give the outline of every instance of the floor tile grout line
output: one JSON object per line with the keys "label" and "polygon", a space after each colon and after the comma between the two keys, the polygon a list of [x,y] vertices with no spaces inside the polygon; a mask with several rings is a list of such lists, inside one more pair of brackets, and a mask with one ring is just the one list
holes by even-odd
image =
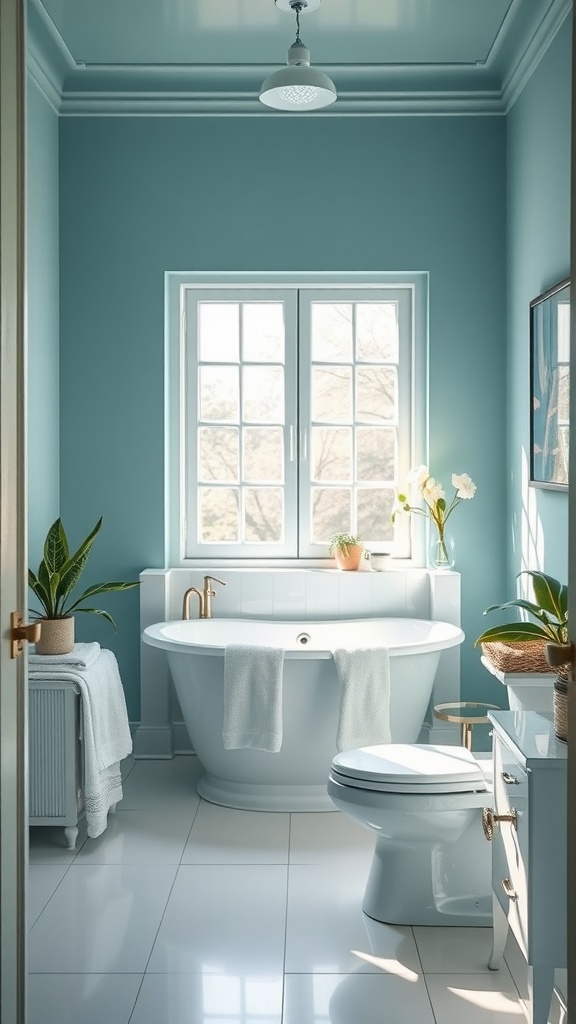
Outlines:
{"label": "floor tile grout line", "polygon": [[140,983],[138,987],[138,990],[135,996],[133,1004],[128,1017],[125,1024],[129,1024],[132,1020],[136,1007],[141,991],[143,987],[144,980],[147,974],[144,972],[141,977]]}
{"label": "floor tile grout line", "polygon": [[515,978],[511,968],[508,962],[504,952],[502,959],[506,966],[511,978],[515,988],[518,993],[519,999],[522,1005],[524,1004],[524,999]]}
{"label": "floor tile grout line", "polygon": [[433,1005],[429,988],[427,976],[424,972],[422,975],[424,982],[428,999],[433,1020],[435,1024],[440,1024],[436,1016]]}
{"label": "floor tile grout line", "polygon": [[157,927],[150,949],[144,970],[145,977],[152,955],[167,909],[172,893],[182,865],[182,858],[184,854],[185,848],[202,801],[200,799],[197,805],[189,831],[187,840],[184,844],[180,858],[176,868],[172,884],[169,891],[164,908]]}
{"label": "floor tile grout line", "polygon": [[[33,923],[26,928],[28,936],[38,922],[64,880],[76,860],[77,855],[86,841],[75,851],[75,854],[66,867],[64,873]],[[27,872],[28,876],[27,881],[27,896],[29,888],[29,871],[30,867],[36,867],[40,869],[47,867],[60,866],[61,862],[55,865],[48,863],[30,864],[29,861]]]}
{"label": "floor tile grout line", "polygon": [[292,834],[293,815],[289,812],[288,827],[287,862],[286,863],[286,889],[285,908],[284,931],[284,944],[282,968],[281,1014],[280,1020],[280,1024],[283,1024],[285,1015],[286,983],[287,940],[288,936],[289,889],[290,881],[290,869]]}

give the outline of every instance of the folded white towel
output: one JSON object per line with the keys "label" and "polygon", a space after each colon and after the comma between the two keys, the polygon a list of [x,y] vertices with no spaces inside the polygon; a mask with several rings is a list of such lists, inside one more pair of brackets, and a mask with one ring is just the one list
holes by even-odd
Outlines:
{"label": "folded white towel", "polygon": [[282,747],[282,686],[284,650],[268,647],[241,645],[229,645],[225,648],[223,741],[225,749],[252,748],[277,753]]}
{"label": "folded white towel", "polygon": [[336,741],[338,751],[349,750],[379,743],[391,742],[390,723],[390,673],[389,652],[385,647],[376,649],[335,650],[333,655],[341,687],[340,711]]}
{"label": "folded white towel", "polygon": [[72,651],[66,654],[52,655],[40,655],[35,653],[35,648],[29,655],[29,673],[33,674],[43,667],[62,665],[72,666],[82,669],[88,668],[100,655],[101,648],[99,642],[91,643],[76,643]]}
{"label": "folded white towel", "polygon": [[[97,659],[84,669],[68,664],[33,665],[28,676],[38,679],[72,681],[79,687],[81,698],[83,737],[84,777],[83,791],[88,830],[88,834],[92,839],[97,837],[106,829],[108,809],[122,798],[122,782],[118,763],[132,752],[132,740],[128,720],[124,693],[115,656],[111,651],[102,649]],[[43,657],[42,664],[48,660]]]}

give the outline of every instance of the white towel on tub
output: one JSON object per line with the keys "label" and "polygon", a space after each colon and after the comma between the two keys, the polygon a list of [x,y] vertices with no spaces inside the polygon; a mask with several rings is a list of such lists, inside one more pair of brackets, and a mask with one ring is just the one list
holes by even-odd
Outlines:
{"label": "white towel on tub", "polygon": [[390,722],[390,662],[388,649],[381,648],[348,650],[338,649],[332,652],[341,686],[340,710],[336,741],[338,752],[391,741]]}
{"label": "white towel on tub", "polygon": [[282,689],[284,650],[270,647],[242,645],[229,645],[225,647],[223,741],[225,749],[252,748],[270,752],[277,752],[281,749],[283,736],[282,719]]}

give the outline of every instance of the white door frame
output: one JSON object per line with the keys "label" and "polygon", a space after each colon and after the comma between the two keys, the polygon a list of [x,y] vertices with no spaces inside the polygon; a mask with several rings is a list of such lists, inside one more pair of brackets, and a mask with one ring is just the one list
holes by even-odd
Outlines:
{"label": "white door frame", "polygon": [[23,0],[0,0],[0,613],[1,633],[0,656],[0,1021],[4,1024],[25,1024],[26,1013],[27,774],[27,716],[26,657],[11,658],[11,612],[16,611],[24,618],[27,602],[26,559],[25,450],[25,392],[24,301],[25,265],[24,242],[25,181],[24,166],[25,132],[25,8]]}
{"label": "white door frame", "polygon": [[571,683],[568,688],[568,796],[567,819],[568,848],[567,855],[567,915],[568,1021],[576,1021],[576,880],[574,869],[576,862],[576,664],[574,660],[576,649],[576,18],[573,23],[572,50],[572,82],[571,151],[572,155],[571,178],[571,296],[570,327],[570,415],[568,520],[569,532],[568,542],[569,638],[572,646],[573,660]]}

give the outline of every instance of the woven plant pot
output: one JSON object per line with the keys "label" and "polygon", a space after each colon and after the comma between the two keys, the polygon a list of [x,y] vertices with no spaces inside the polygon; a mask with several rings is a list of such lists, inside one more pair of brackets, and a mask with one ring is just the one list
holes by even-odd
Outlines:
{"label": "woven plant pot", "polygon": [[42,655],[60,655],[70,653],[74,646],[74,616],[65,618],[49,619],[40,619],[41,629],[41,635],[35,646],[36,653]]}
{"label": "woven plant pot", "polygon": [[555,735],[559,740],[567,741],[568,735],[568,689],[567,680],[557,677],[554,683],[553,698],[553,718]]}
{"label": "woven plant pot", "polygon": [[550,666],[547,662],[545,656],[547,640],[533,640],[531,641],[507,642],[494,641],[481,643],[481,647],[484,655],[499,671],[510,673],[545,673],[550,674]]}

